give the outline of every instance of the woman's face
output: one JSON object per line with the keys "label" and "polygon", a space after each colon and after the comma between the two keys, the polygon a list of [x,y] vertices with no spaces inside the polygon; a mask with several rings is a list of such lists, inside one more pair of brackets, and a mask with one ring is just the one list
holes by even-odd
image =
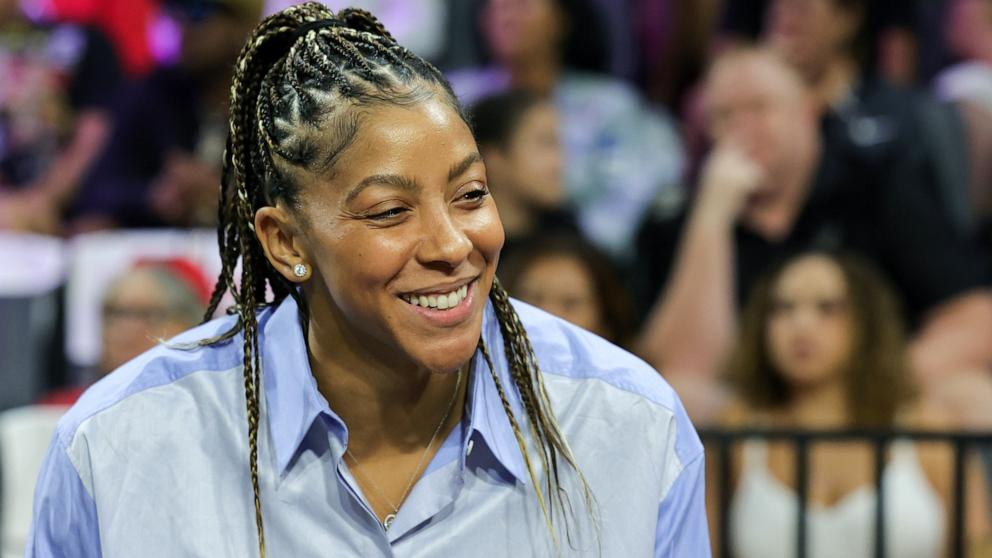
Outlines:
{"label": "woman's face", "polygon": [[312,333],[332,332],[333,341],[349,345],[337,348],[439,372],[454,371],[468,361],[477,347],[485,302],[489,294],[504,235],[496,208],[488,192],[485,169],[469,127],[449,105],[435,97],[406,108],[390,105],[372,108],[362,117],[357,135],[335,163],[332,175],[315,179],[300,190],[299,228],[304,258],[315,270],[303,287],[311,307]]}
{"label": "woman's face", "polygon": [[851,315],[845,278],[839,266],[824,256],[807,256],[787,266],[773,286],[771,306],[766,326],[767,348],[773,365],[786,382],[794,387],[808,387],[831,382],[839,379],[852,351]]}
{"label": "woman's face", "polygon": [[487,0],[482,16],[482,27],[490,50],[494,58],[502,64],[535,56],[543,57],[558,51],[563,33],[563,23],[556,0]]}
{"label": "woman's face", "polygon": [[559,206],[563,197],[562,168],[562,155],[559,141],[557,112],[551,102],[542,102],[526,112],[511,139],[506,159],[507,171],[513,175],[512,185],[506,186],[518,188],[517,196],[538,207],[551,208]]}
{"label": "woman's face", "polygon": [[577,259],[568,255],[557,254],[536,258],[521,274],[515,294],[522,300],[583,328],[603,336],[607,334],[604,327],[593,278],[584,265]]}

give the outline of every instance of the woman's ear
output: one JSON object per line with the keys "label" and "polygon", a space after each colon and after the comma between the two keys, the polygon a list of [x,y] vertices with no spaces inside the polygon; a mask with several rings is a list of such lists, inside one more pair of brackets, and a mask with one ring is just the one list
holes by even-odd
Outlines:
{"label": "woman's ear", "polygon": [[256,212],[254,222],[256,235],[268,260],[274,268],[290,282],[301,283],[309,279],[312,273],[313,265],[306,251],[295,219],[282,205],[262,207]]}

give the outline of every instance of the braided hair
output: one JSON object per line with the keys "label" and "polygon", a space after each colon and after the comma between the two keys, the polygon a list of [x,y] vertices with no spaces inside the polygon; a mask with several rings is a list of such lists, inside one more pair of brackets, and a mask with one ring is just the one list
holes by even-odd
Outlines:
{"label": "braided hair", "polygon": [[[257,311],[262,306],[280,303],[288,295],[297,301],[306,324],[310,315],[303,296],[266,259],[254,231],[254,215],[259,208],[281,202],[297,208],[301,174],[330,172],[338,155],[355,139],[360,122],[360,108],[386,104],[408,106],[439,94],[465,121],[465,115],[444,76],[433,66],[398,44],[377,19],[363,10],[347,9],[335,13],[319,3],[312,2],[291,7],[263,20],[248,39],[235,66],[229,105],[229,131],[220,190],[218,241],[223,264],[204,320],[211,318],[225,294],[230,292],[238,319],[233,329],[207,343],[243,335],[243,363],[250,466],[259,553],[264,558],[265,541],[257,462],[260,413],[260,377]],[[495,371],[489,351],[480,338],[479,347],[487,363],[525,461],[540,507],[557,549],[559,543],[552,523],[553,493],[564,508],[568,499],[559,483],[559,463],[564,461],[579,475],[587,507],[592,508],[592,495],[555,420],[531,344],[506,293],[496,279],[489,294],[500,326],[513,385],[523,405],[527,417],[515,417],[505,389]],[[536,443],[539,462],[548,475],[544,491],[524,439],[523,422]],[[240,281],[235,281],[236,266],[240,262]]]}

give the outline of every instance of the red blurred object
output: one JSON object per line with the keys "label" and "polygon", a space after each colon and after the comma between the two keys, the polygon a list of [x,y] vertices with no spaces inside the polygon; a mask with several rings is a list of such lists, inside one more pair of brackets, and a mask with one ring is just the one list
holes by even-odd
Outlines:
{"label": "red blurred object", "polygon": [[152,69],[155,63],[149,38],[151,30],[160,10],[160,2],[156,0],[49,0],[51,13],[57,19],[96,26],[107,35],[114,45],[123,67],[130,77],[142,76]]}
{"label": "red blurred object", "polygon": [[205,305],[209,303],[213,290],[213,285],[198,265],[192,261],[185,258],[177,257],[178,258],[155,259],[141,259],[136,262],[135,268],[162,266],[167,269],[174,275],[185,283],[190,289]]}
{"label": "red blurred object", "polygon": [[43,405],[70,406],[76,402],[88,386],[71,386],[50,392],[44,395],[38,400],[37,404]]}

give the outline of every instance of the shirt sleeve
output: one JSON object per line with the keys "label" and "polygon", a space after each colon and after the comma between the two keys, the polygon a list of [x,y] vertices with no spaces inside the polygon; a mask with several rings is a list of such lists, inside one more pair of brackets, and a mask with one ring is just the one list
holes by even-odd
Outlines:
{"label": "shirt sleeve", "polygon": [[76,469],[70,460],[56,432],[44,462],[36,485],[33,517],[25,554],[25,558],[100,558],[101,552],[95,502],[84,486]]}
{"label": "shirt sleeve", "polygon": [[711,556],[711,551],[705,506],[705,464],[704,457],[702,452],[685,466],[660,504],[654,551],[654,558],[679,558],[683,557],[702,558]]}

